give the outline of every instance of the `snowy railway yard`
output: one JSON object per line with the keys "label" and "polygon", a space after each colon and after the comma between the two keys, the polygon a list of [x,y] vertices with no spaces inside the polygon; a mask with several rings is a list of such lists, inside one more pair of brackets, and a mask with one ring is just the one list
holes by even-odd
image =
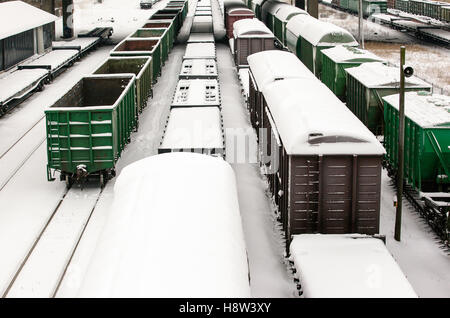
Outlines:
{"label": "snowy railway yard", "polygon": [[[97,255],[99,246],[105,244],[103,232],[110,219],[114,200],[114,185],[126,166],[145,158],[157,155],[171,109],[172,97],[177,86],[197,3],[193,0],[189,1],[189,10],[173,48],[161,69],[161,75],[153,86],[153,96],[148,99],[148,105],[139,116],[139,127],[131,136],[115,167],[117,176],[100,188],[98,182],[89,182],[81,186],[76,184],[68,188],[56,173],[56,181],[47,182],[47,157],[45,109],[56,102],[84,76],[94,71],[109,55],[114,46],[145,23],[157,10],[165,7],[169,0],[160,1],[150,10],[139,10],[139,1],[104,0],[101,4],[92,5],[89,0],[76,1],[75,27],[84,32],[98,26],[114,26],[113,43],[99,46],[52,81],[44,90],[33,95],[0,118],[0,222],[0,296],[5,297],[75,297],[87,294],[82,292],[93,258],[97,265],[108,267],[108,262]],[[297,275],[293,274],[290,259],[286,259],[282,225],[277,221],[275,202],[270,197],[268,181],[258,161],[257,135],[251,121],[245,98],[248,87],[248,71],[238,71],[228,44],[224,39],[226,33],[220,3],[216,0],[211,0],[217,68],[225,143],[226,159],[234,171],[244,238],[247,252],[251,297],[298,297]],[[386,236],[386,247],[419,297],[450,297],[450,257],[448,248],[444,246],[413,206],[404,199],[402,242],[394,240],[395,209],[392,202],[396,192],[392,181],[383,167],[381,178],[380,234]],[[246,153],[237,153],[234,142],[235,134],[244,134],[246,144]],[[56,21],[57,30],[61,29],[61,21]]]}

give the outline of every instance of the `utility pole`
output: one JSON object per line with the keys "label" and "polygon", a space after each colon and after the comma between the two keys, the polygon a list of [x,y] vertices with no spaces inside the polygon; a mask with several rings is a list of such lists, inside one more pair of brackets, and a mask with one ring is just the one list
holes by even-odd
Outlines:
{"label": "utility pole", "polygon": [[404,135],[405,107],[404,103],[405,75],[404,69],[405,61],[405,46],[400,46],[400,79],[399,110],[399,114],[398,151],[398,160],[397,183],[397,200],[396,211],[395,228],[395,232],[394,236],[395,240],[400,241],[401,239],[401,231],[402,209],[403,184],[404,166]]}
{"label": "utility pole", "polygon": [[358,33],[358,37],[360,44],[361,48],[364,49],[364,39],[363,20],[363,9],[362,0],[359,0],[359,11],[358,9],[359,15],[358,13],[359,17]]}

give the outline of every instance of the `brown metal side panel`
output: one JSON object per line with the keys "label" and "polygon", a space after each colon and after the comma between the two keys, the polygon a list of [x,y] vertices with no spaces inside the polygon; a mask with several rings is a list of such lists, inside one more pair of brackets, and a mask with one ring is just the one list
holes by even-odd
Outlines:
{"label": "brown metal side panel", "polygon": [[251,52],[250,54],[256,53],[262,51],[263,46],[262,45],[262,41],[264,41],[260,38],[252,38],[250,44],[251,42],[251,47],[250,52]]}
{"label": "brown metal side panel", "polygon": [[357,195],[356,204],[356,222],[355,226],[356,232],[370,235],[379,233],[380,202],[381,196],[381,157],[358,156],[357,161],[357,168],[358,174],[356,180],[356,190]]}
{"label": "brown metal side panel", "polygon": [[257,100],[257,94],[255,86],[252,75],[250,75],[249,86],[249,101],[248,105],[249,109],[251,122],[253,127],[255,127],[255,111]]}
{"label": "brown metal side panel", "polygon": [[352,198],[353,170],[353,156],[323,156],[322,160],[321,179],[322,183],[321,188],[321,224],[321,232],[331,234],[351,233]]}
{"label": "brown metal side panel", "polygon": [[237,42],[237,53],[239,65],[247,65],[247,57],[249,54],[249,43],[250,39],[246,38],[238,38],[236,42]]}
{"label": "brown metal side panel", "polygon": [[265,50],[274,50],[275,48],[274,39],[264,39],[263,48]]}
{"label": "brown metal side panel", "polygon": [[319,165],[318,156],[291,156],[290,179],[289,189],[290,193],[290,208],[289,215],[290,233],[291,235],[315,232],[317,231],[318,213],[318,195],[319,185],[318,181],[319,175],[318,163]]}

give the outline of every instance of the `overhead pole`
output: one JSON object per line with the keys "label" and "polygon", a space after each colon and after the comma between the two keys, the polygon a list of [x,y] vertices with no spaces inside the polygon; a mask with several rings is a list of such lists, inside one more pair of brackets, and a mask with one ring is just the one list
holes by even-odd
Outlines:
{"label": "overhead pole", "polygon": [[403,183],[404,169],[404,133],[405,111],[405,71],[404,67],[405,63],[405,46],[400,46],[400,77],[399,112],[399,121],[398,144],[398,160],[397,183],[397,200],[396,209],[395,230],[394,237],[396,241],[401,241],[401,232],[402,210]]}

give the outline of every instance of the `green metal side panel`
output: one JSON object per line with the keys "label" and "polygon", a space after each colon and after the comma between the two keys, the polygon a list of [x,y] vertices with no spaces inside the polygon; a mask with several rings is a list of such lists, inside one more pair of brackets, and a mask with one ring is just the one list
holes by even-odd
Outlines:
{"label": "green metal side panel", "polygon": [[357,0],[348,0],[348,9],[352,12],[353,12],[357,13],[358,11],[359,4]]}
{"label": "green metal side panel", "polygon": [[409,12],[409,0],[396,0],[395,3],[395,9],[400,10],[405,12]]}
{"label": "green metal side panel", "polygon": [[274,17],[271,13],[267,13],[266,19],[267,21],[266,20],[266,25],[272,32],[273,33],[275,32],[274,27]]}
{"label": "green metal side panel", "polygon": [[136,122],[137,116],[135,112],[135,88],[134,83],[115,108],[109,109],[100,108],[93,110],[66,110],[50,109],[45,111],[46,121],[48,168],[67,173],[75,173],[78,165],[85,164],[89,174],[113,168],[126,144]]}
{"label": "green metal side panel", "polygon": [[299,38],[301,39],[297,42],[300,44],[297,49],[298,54],[297,55],[303,63],[306,67],[307,66],[310,71],[314,73],[314,46],[303,38]]}
{"label": "green metal side panel", "polygon": [[159,38],[161,42],[161,53],[162,61],[164,62],[167,60],[169,51],[169,30],[164,28],[147,28],[143,30],[138,30],[130,36],[132,37],[141,38],[147,38],[151,37],[155,38]]}
{"label": "green metal side panel", "polygon": [[278,19],[277,17],[273,17],[274,25],[274,30],[273,32],[275,36],[280,42],[284,44],[284,39],[283,30],[284,32],[283,26],[283,22]]}
{"label": "green metal side panel", "polygon": [[349,0],[341,0],[340,3],[340,7],[344,9],[349,9]]}
{"label": "green metal side panel", "polygon": [[298,38],[289,30],[286,29],[286,45],[290,51],[298,57],[300,57],[300,50],[296,48],[298,47],[299,49],[299,44],[300,42]]}
{"label": "green metal side panel", "polygon": [[[407,117],[405,119],[405,151],[404,155],[405,163],[404,172],[407,183],[421,191],[441,191],[440,184],[449,184],[449,179],[440,177],[446,174],[450,169],[450,127],[431,127],[433,128],[422,127]],[[398,123],[399,117],[398,110],[385,101],[384,104],[385,136],[386,160],[395,171],[398,166]]]}
{"label": "green metal side panel", "polygon": [[152,58],[153,66],[152,64],[153,70],[153,81],[156,81],[157,77],[161,74],[162,63],[161,58],[161,42],[159,42],[158,47],[159,48],[155,49],[153,55],[152,53]]}
{"label": "green metal side panel", "polygon": [[[367,88],[360,82],[349,74],[348,74],[347,79],[346,96],[347,106],[371,131],[376,135],[381,135],[384,130],[384,123],[383,118],[384,108],[382,98],[385,96],[399,93],[399,88]],[[418,88],[405,88],[405,91],[430,91],[430,89]]]}

